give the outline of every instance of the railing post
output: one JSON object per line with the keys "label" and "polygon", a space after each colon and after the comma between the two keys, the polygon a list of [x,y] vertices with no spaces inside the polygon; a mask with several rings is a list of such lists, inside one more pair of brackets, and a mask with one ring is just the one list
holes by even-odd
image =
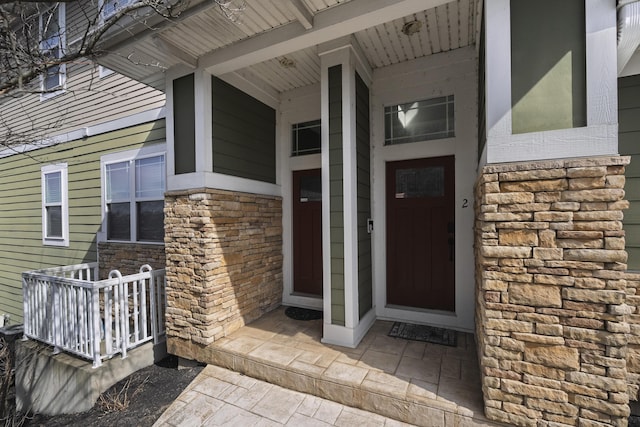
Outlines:
{"label": "railing post", "polygon": [[[31,306],[32,305],[30,295],[31,291],[30,286],[30,276],[26,273],[22,273],[23,293],[23,306],[24,328],[25,334],[31,334],[32,332],[31,322],[33,321]],[[25,335],[22,336],[25,338]]]}
{"label": "railing post", "polygon": [[61,352],[62,340],[62,327],[61,318],[62,310],[60,298],[60,293],[58,284],[54,281],[51,281],[50,284],[52,291],[53,305],[51,313],[53,317],[53,337],[54,347],[53,354],[57,354]]}
{"label": "railing post", "polygon": [[151,307],[151,325],[150,331],[154,339],[154,344],[157,344],[156,339],[155,328],[153,324],[154,318],[153,308],[154,302],[154,294],[153,289],[154,277],[152,269],[150,265],[146,264],[140,268],[140,273],[148,273],[149,277],[148,282],[142,281],[141,297],[142,303],[140,308],[141,312],[141,322],[144,328],[144,338],[147,338],[149,329],[147,314],[147,306],[146,283],[149,283],[149,303]]}
{"label": "railing post", "polygon": [[116,339],[121,347],[122,358],[126,358],[128,335],[128,321],[127,323],[128,308],[127,293],[125,292],[123,280],[121,273],[117,270],[112,270],[109,274],[110,279],[114,277],[118,279],[117,293],[115,302],[116,312],[115,319],[119,324],[116,330]]}
{"label": "railing post", "polygon": [[91,335],[93,355],[93,367],[96,368],[101,366],[101,326],[100,322],[101,322],[99,298],[99,288],[94,286],[91,290],[91,303],[92,329],[89,335]]}

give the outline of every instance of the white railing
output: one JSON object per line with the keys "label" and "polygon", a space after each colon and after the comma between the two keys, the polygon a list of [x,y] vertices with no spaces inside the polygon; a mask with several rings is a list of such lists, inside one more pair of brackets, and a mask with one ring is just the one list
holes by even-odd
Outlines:
{"label": "white railing", "polygon": [[153,270],[147,265],[143,266],[137,274],[122,276],[118,270],[111,271],[108,279],[98,280],[97,262],[26,272],[22,274],[24,305],[24,336],[54,346],[54,352],[65,351],[93,361],[94,368],[100,366],[102,361],[120,353],[124,359],[128,350],[152,340],[156,343],[164,339],[165,332],[164,323],[166,297],[165,292],[165,270]]}

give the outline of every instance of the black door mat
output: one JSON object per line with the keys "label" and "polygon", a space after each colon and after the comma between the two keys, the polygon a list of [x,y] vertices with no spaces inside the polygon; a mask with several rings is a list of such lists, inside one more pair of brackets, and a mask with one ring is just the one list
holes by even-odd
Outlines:
{"label": "black door mat", "polygon": [[421,341],[455,347],[457,344],[457,335],[456,331],[440,328],[422,325],[418,325],[401,322],[395,322],[388,335],[392,337],[397,337],[412,340]]}
{"label": "black door mat", "polygon": [[305,320],[303,321],[322,319],[323,317],[323,312],[321,311],[295,307],[287,307],[285,311],[285,315],[292,319],[299,320]]}

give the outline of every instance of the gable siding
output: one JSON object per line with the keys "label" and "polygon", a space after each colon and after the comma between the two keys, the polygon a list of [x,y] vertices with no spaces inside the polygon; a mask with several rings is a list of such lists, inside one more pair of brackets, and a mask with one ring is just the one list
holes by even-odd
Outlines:
{"label": "gable siding", "polygon": [[[96,236],[101,224],[101,194],[100,157],[105,154],[136,148],[165,141],[165,128],[164,119],[156,122],[144,124],[58,145],[0,159],[0,248],[0,314],[10,314],[12,323],[22,322],[22,303],[21,272],[47,267],[97,261]],[[47,164],[68,163],[69,247],[46,246],[42,244],[41,167]]]}
{"label": "gable siding", "polygon": [[276,117],[275,110],[236,88],[213,76],[212,80],[213,126],[213,166],[214,172],[267,182],[275,183],[276,172],[275,165],[275,135]]}
{"label": "gable siding", "polygon": [[631,163],[627,166],[625,174],[626,175],[625,194],[630,203],[630,208],[624,212],[623,226],[626,233],[626,249],[628,253],[628,269],[633,270],[640,270],[640,75],[618,79],[619,122],[619,154],[631,156]]}
{"label": "gable siding", "polygon": [[[67,65],[67,88],[65,92],[42,101],[39,94],[32,94],[10,99],[0,105],[0,139],[8,131],[26,136],[26,142],[36,142],[52,136],[61,135],[76,129],[110,121],[164,106],[165,102],[164,93],[116,73],[99,79],[97,66],[86,59],[77,63]],[[32,82],[38,88],[39,82]]]}
{"label": "gable siding", "polygon": [[329,87],[329,162],[330,186],[329,190],[330,206],[330,243],[331,271],[331,324],[345,326],[344,249],[344,221],[343,156],[342,107],[342,65],[336,65],[328,69]]}
{"label": "gable siding", "polygon": [[367,220],[371,218],[370,183],[370,126],[369,89],[360,76],[356,73],[356,139],[357,161],[357,203],[358,251],[358,288],[359,316],[360,320],[372,307],[373,296],[372,287],[372,266],[371,235],[368,231]]}

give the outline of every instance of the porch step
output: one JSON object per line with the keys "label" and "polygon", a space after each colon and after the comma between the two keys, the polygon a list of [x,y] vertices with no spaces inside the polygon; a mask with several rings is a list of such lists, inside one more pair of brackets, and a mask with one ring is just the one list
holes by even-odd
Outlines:
{"label": "porch step", "polygon": [[362,409],[412,424],[424,426],[496,426],[500,424],[489,421],[484,416],[479,374],[472,334],[459,333],[457,348],[387,337],[392,322],[377,321],[356,349],[321,344],[322,321],[298,321],[287,318],[282,307],[207,347],[207,362],[290,389],[324,398],[349,406]]}

